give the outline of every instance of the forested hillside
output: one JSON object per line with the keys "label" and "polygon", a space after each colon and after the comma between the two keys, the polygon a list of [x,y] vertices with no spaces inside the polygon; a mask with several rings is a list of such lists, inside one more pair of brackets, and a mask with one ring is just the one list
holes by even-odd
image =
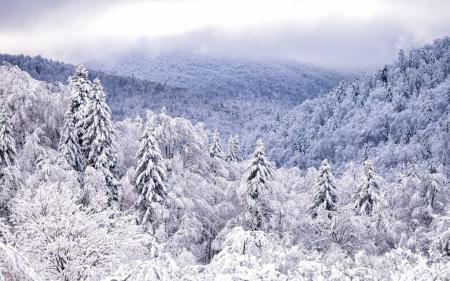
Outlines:
{"label": "forested hillside", "polygon": [[[99,71],[92,70],[91,77],[96,77],[102,80],[105,88],[109,93],[108,100],[115,119],[119,120],[130,116],[134,117],[138,113],[145,115],[145,109],[160,109],[163,105],[174,111],[174,114],[182,114],[184,111],[179,107],[178,102],[182,103],[187,102],[186,97],[186,90],[178,87],[172,87],[159,83],[140,79],[133,77],[127,77],[109,74]],[[67,85],[69,76],[74,72],[76,66],[56,61],[46,59],[40,56],[34,57],[19,55],[14,55],[0,54],[0,62],[8,62],[13,65],[17,65],[22,70],[28,72],[30,76],[38,80],[55,83],[60,83]]]}
{"label": "forested hillside", "polygon": [[313,98],[322,92],[327,92],[340,81],[351,75],[303,64],[293,61],[269,61],[227,57],[218,57],[178,52],[168,52],[151,55],[138,51],[118,55],[111,59],[105,59],[87,63],[94,68],[127,76],[133,76],[185,88],[196,94],[205,98],[218,97],[222,99],[256,100],[265,103],[269,99],[274,106],[280,104],[286,107],[290,107],[307,99]]}
{"label": "forested hillside", "polygon": [[450,39],[446,37],[422,48],[414,49],[408,54],[400,51],[397,61],[380,68],[375,74],[361,77],[353,81],[343,81],[328,94],[322,95],[319,99],[309,100],[295,108],[267,129],[266,125],[259,134],[267,136],[272,148],[271,155],[278,163],[302,167],[317,166],[325,157],[342,168],[349,161],[361,161],[370,157],[379,168],[387,171],[414,163],[420,163],[430,166],[445,165],[448,172],[450,157]]}
{"label": "forested hillside", "polygon": [[349,83],[344,82],[330,93],[303,103],[287,114],[262,125],[252,118],[253,130],[249,135],[255,137],[250,154],[243,153],[239,134],[230,136],[226,145],[218,130],[182,117],[175,117],[165,110],[147,112],[146,116],[113,120],[103,83],[80,65],[67,77],[68,85],[54,84],[36,80],[16,66],[6,63],[0,66],[0,280],[119,280],[123,281],[178,280],[278,280],[447,280],[450,275],[450,188],[448,168],[449,146],[449,39],[445,38],[408,54],[400,53],[399,60],[373,75]]}
{"label": "forested hillside", "polygon": [[[148,110],[160,111],[164,106],[168,113],[174,116],[183,116],[195,122],[203,122],[226,136],[240,133],[242,149],[249,154],[256,137],[248,132],[254,131],[255,124],[269,124],[274,117],[284,115],[287,109],[299,104],[305,99],[318,96],[322,92],[327,92],[345,76],[338,73],[292,63],[259,63],[242,60],[205,58],[200,56],[189,57],[174,54],[160,57],[156,60],[146,60],[145,58],[133,57],[131,61],[117,59],[119,67],[102,67],[125,76],[120,76],[92,70],[91,76],[100,78],[109,94],[108,99],[114,119],[118,120],[139,115],[143,118]],[[37,57],[0,55],[0,61],[5,60],[27,72],[36,79],[51,82],[61,81],[66,84],[67,78],[75,68],[74,66]],[[93,67],[100,67],[96,63]]]}

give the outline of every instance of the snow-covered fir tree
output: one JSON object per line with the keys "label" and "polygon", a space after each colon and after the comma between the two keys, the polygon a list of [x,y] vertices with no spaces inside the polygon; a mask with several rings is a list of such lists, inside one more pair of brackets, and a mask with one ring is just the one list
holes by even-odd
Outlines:
{"label": "snow-covered fir tree", "polygon": [[246,216],[250,223],[250,228],[253,230],[260,230],[266,227],[266,225],[271,216],[270,211],[270,207],[268,203],[270,192],[270,183],[273,178],[273,169],[270,162],[267,160],[266,155],[265,147],[261,139],[258,139],[256,145],[255,150],[251,157],[248,169],[248,175],[246,181],[247,187],[245,196],[246,212]]}
{"label": "snow-covered fir tree", "polygon": [[153,204],[163,204],[167,196],[166,185],[166,170],[164,162],[160,152],[159,145],[155,138],[154,131],[150,118],[148,118],[141,140],[139,149],[136,156],[137,163],[135,179],[135,187],[139,195],[139,197],[137,205],[141,213],[140,218],[140,223],[145,224],[148,222],[154,222],[155,218]]}
{"label": "snow-covered fir tree", "polygon": [[67,112],[65,118],[65,122],[60,141],[58,148],[58,150],[62,158],[74,169],[79,172],[83,172],[85,165],[85,159],[78,140],[77,130],[75,128],[75,124],[73,115]]}
{"label": "snow-covered fir tree", "polygon": [[72,76],[70,76],[68,80],[69,84],[68,86],[70,93],[69,106],[65,114],[64,121],[64,126],[58,147],[58,149],[61,155],[71,167],[80,172],[84,170],[85,164],[84,155],[81,153],[82,137],[84,133],[82,120],[84,117],[86,104],[89,98],[92,87],[92,83],[88,78],[88,71],[84,67],[80,65],[75,70]]}
{"label": "snow-covered fir tree", "polygon": [[216,130],[215,130],[212,136],[212,137],[209,149],[209,153],[211,158],[221,158],[222,156],[222,152],[220,144],[220,139],[219,132]]}
{"label": "snow-covered fir tree", "polygon": [[327,160],[323,160],[320,167],[313,197],[313,199],[308,209],[312,212],[312,216],[315,217],[317,213],[317,209],[321,208],[322,209],[328,211],[336,211],[337,207],[337,200],[336,187],[334,182],[334,178],[331,172],[331,168]]}
{"label": "snow-covered fir tree", "polygon": [[79,121],[83,132],[82,139],[82,148],[86,161],[86,165],[91,166],[100,171],[104,174],[110,193],[111,199],[117,199],[117,181],[113,173],[114,168],[116,164],[116,155],[115,132],[112,122],[110,109],[106,103],[106,97],[99,79],[94,79],[93,86],[91,92],[91,97],[85,107],[85,115],[83,119]]}
{"label": "snow-covered fir tree", "polygon": [[78,125],[78,121],[83,118],[84,105],[85,106],[89,98],[92,87],[92,83],[88,78],[88,73],[87,69],[80,65],[76,69],[73,75],[69,77],[69,84],[68,86],[71,94],[69,108],[68,113],[70,113],[73,117],[76,125]]}
{"label": "snow-covered fir tree", "polygon": [[379,193],[380,185],[378,181],[378,177],[373,170],[372,164],[369,159],[364,162],[364,173],[363,182],[359,188],[354,196],[354,208],[357,214],[362,215],[371,215],[374,209],[374,205],[378,199]]}
{"label": "snow-covered fir tree", "polygon": [[239,141],[239,137],[237,134],[234,136],[230,136],[228,141],[228,145],[227,152],[225,159],[228,162],[236,162],[241,160],[240,151]]}
{"label": "snow-covered fir tree", "polygon": [[13,130],[8,112],[7,112],[6,108],[2,108],[0,114],[0,168],[11,166],[15,163],[16,152],[15,141],[13,137]]}

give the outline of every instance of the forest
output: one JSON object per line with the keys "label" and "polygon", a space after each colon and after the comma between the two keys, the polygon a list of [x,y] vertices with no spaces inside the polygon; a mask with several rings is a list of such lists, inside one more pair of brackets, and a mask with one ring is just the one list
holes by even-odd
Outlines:
{"label": "forest", "polygon": [[[397,60],[372,74],[341,82],[328,92],[309,99],[283,112],[268,110],[264,119],[245,120],[245,131],[236,129],[231,133],[171,112],[167,107],[149,108],[145,114],[126,113],[119,118],[113,116],[101,78],[79,65],[67,75],[68,85],[37,80],[16,65],[5,62],[0,67],[0,280],[282,280],[450,280],[450,169],[450,38],[446,37],[407,53],[400,51]],[[248,112],[260,110],[257,102]],[[170,103],[183,102],[174,98]]]}

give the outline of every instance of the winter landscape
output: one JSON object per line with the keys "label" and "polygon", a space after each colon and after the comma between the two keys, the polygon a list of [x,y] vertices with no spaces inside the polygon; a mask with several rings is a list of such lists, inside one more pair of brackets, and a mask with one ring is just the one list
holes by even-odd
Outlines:
{"label": "winter landscape", "polygon": [[113,281],[186,281],[397,280],[450,280],[450,36],[450,3],[445,0],[290,1],[160,0],[37,1],[21,0],[16,1],[0,0],[0,281],[86,280]]}

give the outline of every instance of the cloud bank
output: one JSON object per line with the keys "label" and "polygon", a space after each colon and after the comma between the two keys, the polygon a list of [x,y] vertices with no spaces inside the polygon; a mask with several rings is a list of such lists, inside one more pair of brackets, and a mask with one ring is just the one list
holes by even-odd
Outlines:
{"label": "cloud bank", "polygon": [[238,56],[265,59],[291,59],[329,67],[371,69],[393,59],[400,48],[407,49],[429,43],[435,38],[450,35],[450,17],[446,14],[450,9],[450,2],[445,0],[434,0],[426,1],[416,0],[406,1],[368,0],[364,1],[348,0],[335,1],[329,0],[281,0],[277,1],[263,0],[164,0],[145,1],[141,0],[104,0],[90,1],[50,0],[38,1],[22,0],[10,1],[0,0],[0,52],[12,53],[39,54],[52,58],[76,63],[137,49],[152,52],[158,51],[177,50],[214,55]]}

